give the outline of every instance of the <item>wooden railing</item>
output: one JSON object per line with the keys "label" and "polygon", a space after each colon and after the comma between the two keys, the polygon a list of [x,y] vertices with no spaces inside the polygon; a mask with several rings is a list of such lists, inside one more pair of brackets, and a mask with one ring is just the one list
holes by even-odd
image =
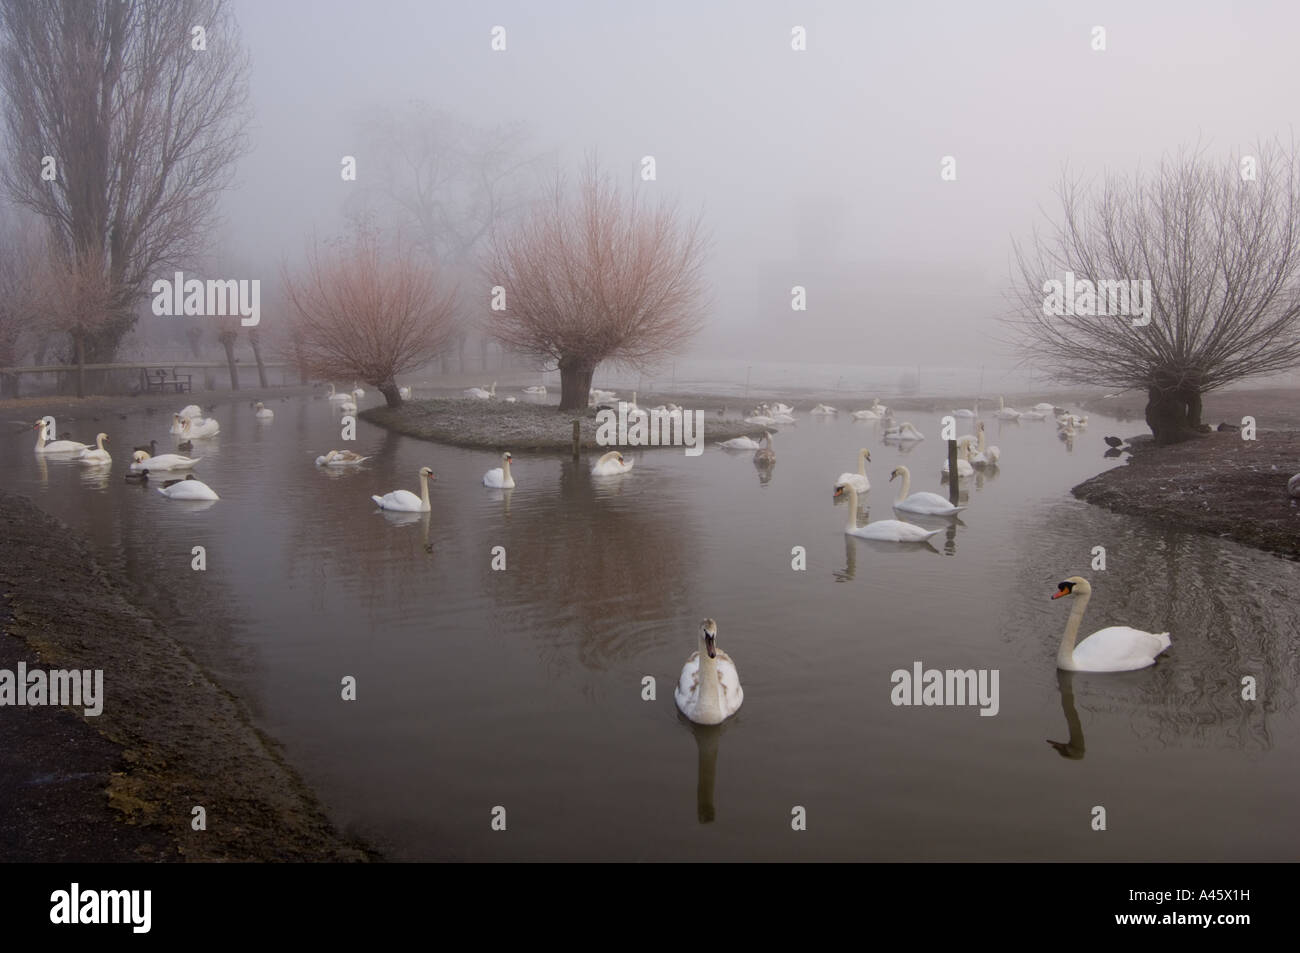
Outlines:
{"label": "wooden railing", "polygon": [[[138,371],[141,376],[141,393],[150,391],[148,371],[172,371],[172,377],[166,380],[166,385],[173,385],[177,376],[175,372],[179,369],[224,369],[229,366],[227,361],[171,361],[167,362],[130,362],[75,365],[62,364],[0,367],[0,375],[13,377],[13,388],[3,396],[18,397],[18,384],[22,374],[73,373],[80,371]],[[287,362],[263,362],[262,367],[269,369],[283,369],[295,366]],[[237,365],[247,367],[256,365],[251,362],[246,364],[236,361]]]}

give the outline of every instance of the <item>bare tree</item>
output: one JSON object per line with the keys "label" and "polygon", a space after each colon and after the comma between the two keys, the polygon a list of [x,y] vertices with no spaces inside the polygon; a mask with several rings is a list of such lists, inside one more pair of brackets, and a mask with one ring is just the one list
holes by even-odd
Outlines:
{"label": "bare tree", "polygon": [[503,345],[554,363],[561,373],[561,410],[586,408],[594,370],[605,360],[636,368],[651,367],[678,352],[699,328],[705,304],[702,269],[707,247],[699,219],[683,222],[675,206],[665,201],[652,208],[616,188],[590,161],[574,197],[558,179],[547,198],[518,227],[495,235],[483,272],[489,283],[505,288],[505,309],[487,312],[486,327]]}
{"label": "bare tree", "polygon": [[[44,253],[38,233],[28,228],[15,217],[6,216],[0,226],[0,367],[16,365],[25,351],[24,341],[39,331],[42,314],[38,276]],[[17,394],[17,377],[4,374],[0,381],[0,397]]]}
{"label": "bare tree", "polygon": [[245,150],[247,60],[225,0],[8,0],[0,5],[0,91],[3,95],[8,155],[0,180],[14,201],[41,216],[51,229],[54,250],[70,275],[85,273],[89,262],[99,262],[110,281],[109,316],[78,344],[94,360],[108,360],[135,320],[135,302],[154,270],[185,262],[200,249],[220,191],[229,183],[235,159]]}
{"label": "bare tree", "polygon": [[43,256],[39,261],[33,276],[38,322],[48,328],[68,335],[73,345],[74,361],[77,367],[75,385],[77,398],[86,394],[84,366],[87,362],[87,343],[111,320],[114,285],[109,274],[109,264],[104,253],[92,251],[72,262],[61,261],[54,255]]}
{"label": "bare tree", "polygon": [[[1064,176],[1058,190],[1062,214],[1047,236],[1036,234],[1028,248],[1016,245],[1012,325],[1026,354],[1061,381],[1147,390],[1146,420],[1159,444],[1178,442],[1201,430],[1202,395],[1231,382],[1300,365],[1300,170],[1296,148],[1261,143],[1254,155],[1225,165],[1208,161],[1201,152],[1186,152],[1162,161],[1153,174],[1108,177],[1093,191]],[[1049,314],[1048,299],[1065,279],[1095,296],[1064,316]],[[1148,309],[1138,315],[1133,298],[1149,280]]]}
{"label": "bare tree", "polygon": [[453,329],[455,292],[440,281],[432,264],[397,240],[385,243],[376,231],[358,228],[348,240],[310,249],[305,266],[296,274],[284,270],[284,294],[292,309],[291,347],[294,360],[319,377],[363,381],[379,389],[391,407],[402,403],[395,377],[428,364],[448,345]]}

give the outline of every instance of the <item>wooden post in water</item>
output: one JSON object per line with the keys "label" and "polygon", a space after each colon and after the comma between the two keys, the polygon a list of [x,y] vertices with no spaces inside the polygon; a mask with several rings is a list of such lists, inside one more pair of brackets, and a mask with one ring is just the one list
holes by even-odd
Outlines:
{"label": "wooden post in water", "polygon": [[580,427],[581,423],[580,419],[573,420],[573,432],[572,445],[573,459],[578,461],[580,454]]}
{"label": "wooden post in water", "polygon": [[958,462],[957,443],[956,439],[949,439],[948,444],[949,488],[949,497],[952,504],[957,506],[959,499],[959,483]]}

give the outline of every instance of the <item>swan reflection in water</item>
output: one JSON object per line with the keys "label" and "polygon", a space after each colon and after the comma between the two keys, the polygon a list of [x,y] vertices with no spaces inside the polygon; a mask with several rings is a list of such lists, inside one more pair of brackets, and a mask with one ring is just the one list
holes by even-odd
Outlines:
{"label": "swan reflection in water", "polygon": [[1074,672],[1057,669],[1058,688],[1060,692],[1062,708],[1066,721],[1069,741],[1063,742],[1046,740],[1064,759],[1081,760],[1085,757],[1085,742],[1080,720],[1075,704],[1072,684]]}
{"label": "swan reflection in water", "polygon": [[700,725],[692,722],[678,711],[678,717],[680,722],[690,727],[697,745],[697,819],[700,824],[712,823],[716,819],[715,788],[720,737],[727,728],[729,723],[717,725]]}

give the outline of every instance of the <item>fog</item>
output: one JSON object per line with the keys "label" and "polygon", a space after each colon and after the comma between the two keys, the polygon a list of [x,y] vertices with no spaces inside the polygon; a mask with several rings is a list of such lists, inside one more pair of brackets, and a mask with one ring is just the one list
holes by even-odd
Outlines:
{"label": "fog", "polygon": [[[548,167],[572,174],[593,151],[606,171],[700,212],[713,237],[708,277],[715,303],[691,354],[742,359],[917,364],[1014,363],[996,316],[1004,310],[1011,244],[1055,207],[1051,188],[1065,166],[1084,177],[1151,166],[1180,146],[1198,146],[1225,157],[1263,138],[1290,138],[1296,119],[1292,41],[1300,27],[1300,8],[1281,3],[1235,8],[1216,3],[1041,3],[891,5],[847,3],[606,3],[240,2],[234,6],[251,59],[252,145],[225,200],[214,254],[235,250],[270,276],[311,237],[338,231],[352,183],[340,180],[340,157],[356,155],[359,181],[374,167],[373,144],[361,139],[358,120],[377,107],[422,100],[481,125],[524,121]],[[790,310],[790,287],[807,287],[808,311]],[[657,181],[640,181],[640,160],[655,156]],[[807,28],[807,51],[790,50],[794,25]],[[940,161],[955,157],[957,181],[940,181]],[[490,30],[506,28],[507,50],[490,50]],[[1106,28],[1106,51],[1091,49],[1094,26]]]}

